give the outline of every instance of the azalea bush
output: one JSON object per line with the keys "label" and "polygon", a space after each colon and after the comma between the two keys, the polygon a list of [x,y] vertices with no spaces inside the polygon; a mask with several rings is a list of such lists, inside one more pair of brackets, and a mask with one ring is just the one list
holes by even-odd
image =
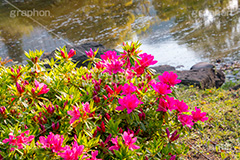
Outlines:
{"label": "azalea bush", "polygon": [[[77,63],[72,63],[71,58],[77,53],[72,48],[68,53],[65,47],[56,50],[56,62],[52,59],[43,62],[39,60],[44,51],[29,51],[26,55],[28,62],[26,66],[17,65],[9,67],[0,66],[0,122],[0,159],[60,159],[71,160],[84,159],[88,160],[111,159],[139,159],[143,160],[158,159],[174,160],[187,152],[189,148],[186,144],[179,142],[180,138],[186,136],[191,128],[197,128],[207,119],[206,114],[196,107],[194,111],[190,111],[188,105],[183,101],[179,101],[175,95],[174,86],[180,82],[174,72],[166,72],[161,75],[155,75],[149,67],[157,63],[153,56],[139,51],[140,43],[123,44],[123,51],[119,54],[113,50],[101,54],[101,59],[96,58],[98,50],[92,50],[86,51],[88,67],[76,68]],[[46,64],[51,68],[46,68]]]}

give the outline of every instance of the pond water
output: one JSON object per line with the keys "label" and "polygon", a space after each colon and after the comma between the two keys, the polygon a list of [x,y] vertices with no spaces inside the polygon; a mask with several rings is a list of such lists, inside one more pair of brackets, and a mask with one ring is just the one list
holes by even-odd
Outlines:
{"label": "pond water", "polygon": [[[240,6],[238,0],[80,0],[2,0],[0,6],[0,56],[4,58],[8,57],[16,61],[21,62],[25,61],[24,51],[40,49],[50,52],[56,48],[64,45],[68,43],[76,45],[89,41],[97,41],[109,48],[121,49],[121,42],[128,41],[139,40],[142,44],[141,49],[146,52],[155,56],[159,64],[169,64],[174,66],[183,65],[183,69],[188,69],[194,64],[201,61],[213,61],[217,59],[231,60],[240,61]],[[24,13],[30,14],[28,18]]]}

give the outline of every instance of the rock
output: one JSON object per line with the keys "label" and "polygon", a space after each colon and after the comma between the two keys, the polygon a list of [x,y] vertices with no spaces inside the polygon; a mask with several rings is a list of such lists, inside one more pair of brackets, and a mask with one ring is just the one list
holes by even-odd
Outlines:
{"label": "rock", "polygon": [[176,70],[176,68],[172,66],[168,65],[158,65],[160,66],[151,67],[149,67],[157,72],[155,73],[162,73],[166,71],[172,71]]}
{"label": "rock", "polygon": [[177,71],[173,71],[178,74],[178,79],[182,80],[181,81],[181,84],[188,85],[193,85],[197,86],[202,89],[211,88],[216,86],[215,79],[215,75],[212,69],[206,68],[202,68],[204,69],[195,70],[191,70]]}
{"label": "rock", "polygon": [[[88,63],[87,62],[83,64],[82,62],[89,58],[86,55],[85,51],[89,51],[91,47],[94,51],[95,50],[99,48],[98,53],[96,56],[98,58],[100,58],[101,53],[106,52],[104,51],[111,50],[106,48],[103,45],[96,42],[88,42],[77,46],[66,45],[66,46],[68,53],[70,49],[75,49],[77,54],[72,57],[72,61],[75,63],[79,63],[77,65],[77,67],[83,66],[87,66]],[[55,55],[55,50],[50,53],[44,53],[41,58],[41,60],[48,59],[50,60],[52,57],[55,61],[56,60]],[[48,68],[51,66],[45,66]]]}
{"label": "rock", "polygon": [[218,70],[216,71],[215,72],[215,87],[218,88],[222,86],[225,81],[225,74],[222,72],[224,71]]}
{"label": "rock", "polygon": [[201,89],[212,88],[214,87],[219,88],[225,81],[225,77],[222,71],[220,71],[220,70],[215,73],[212,69],[208,68],[202,68],[204,69],[195,70],[173,71],[178,74],[178,79],[182,80],[181,81],[181,84],[188,85],[194,85],[200,88]]}
{"label": "rock", "polygon": [[201,69],[206,68],[214,69],[215,65],[207,62],[200,62],[192,66],[190,70],[197,70]]}
{"label": "rock", "polygon": [[[213,64],[206,62],[200,62],[192,66],[190,70],[197,70],[206,69],[210,69],[210,71],[212,71],[212,72],[214,76],[215,77],[211,80],[215,83],[214,84],[213,86],[217,88],[221,87],[222,85],[225,81],[225,77],[224,73],[220,70],[217,70],[214,64]],[[206,88],[211,88],[209,87],[213,85],[204,85],[206,86],[210,86]],[[209,73],[211,73],[209,72],[207,73],[210,75]],[[210,77],[212,77],[211,75]]]}
{"label": "rock", "polygon": [[230,91],[233,90],[238,90],[240,88],[240,84],[238,85],[237,85],[229,89]]}

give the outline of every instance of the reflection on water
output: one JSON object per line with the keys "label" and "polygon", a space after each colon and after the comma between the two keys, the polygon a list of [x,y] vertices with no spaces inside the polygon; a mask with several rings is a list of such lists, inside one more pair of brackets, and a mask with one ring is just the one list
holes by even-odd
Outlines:
{"label": "reflection on water", "polygon": [[[67,43],[75,44],[76,45],[88,41],[96,41],[112,48],[118,48],[122,41],[140,40],[143,43],[142,50],[155,55],[159,63],[166,64],[179,65],[183,64],[187,68],[196,62],[204,60],[208,61],[216,59],[229,57],[236,60],[240,60],[240,26],[239,5],[238,0],[158,0],[66,0],[33,0],[12,0],[11,2],[16,6],[25,11],[29,10],[46,11],[51,15],[41,16],[32,16],[42,26],[27,17],[20,15],[13,16],[13,12],[14,8],[5,2],[0,3],[0,56],[6,57],[7,56],[21,62],[24,60],[23,51],[31,49],[43,49],[48,52]],[[9,16],[12,11],[12,17]]]}

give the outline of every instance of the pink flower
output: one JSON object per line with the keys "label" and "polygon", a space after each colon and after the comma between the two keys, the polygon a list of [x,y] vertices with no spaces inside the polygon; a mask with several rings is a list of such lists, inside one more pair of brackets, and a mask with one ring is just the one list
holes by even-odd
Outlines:
{"label": "pink flower", "polygon": [[120,149],[120,145],[118,143],[118,136],[116,136],[116,137],[111,139],[111,140],[114,145],[114,146],[109,147],[109,150],[112,150],[110,151],[115,150],[119,150]]}
{"label": "pink flower", "polygon": [[52,152],[58,153],[56,152],[62,151],[66,149],[65,147],[62,147],[62,144],[64,140],[63,135],[60,137],[60,135],[56,134],[55,136],[51,131],[47,138],[43,137],[45,136],[40,136],[39,138],[39,142],[37,142],[37,145],[41,145],[41,148],[47,149],[45,148],[49,148],[53,151]]}
{"label": "pink flower", "polygon": [[157,93],[161,95],[165,95],[170,93],[173,91],[170,90],[168,85],[160,82],[156,82],[158,83],[151,83],[151,84],[153,88]]}
{"label": "pink flower", "polygon": [[95,64],[97,69],[103,69],[104,67],[103,63],[104,62],[100,61]]}
{"label": "pink flower", "polygon": [[143,74],[145,70],[145,67],[143,66],[139,66],[137,63],[135,67],[132,67],[132,68],[136,73],[137,76],[139,76]]}
{"label": "pink flower", "polygon": [[168,104],[168,109],[171,111],[176,109],[175,103],[176,105],[176,101],[173,97],[169,97],[167,94],[164,98],[165,98]]}
{"label": "pink flower", "polygon": [[91,152],[92,156],[91,158],[87,158],[86,160],[101,160],[103,159],[98,159],[96,158],[98,154],[98,151],[92,152],[94,151]]}
{"label": "pink flower", "polygon": [[49,89],[48,87],[47,89],[47,85],[43,83],[41,83],[36,80],[35,80],[34,84],[35,82],[35,88],[32,88],[32,92],[34,95],[37,91],[37,95],[39,95],[43,94],[48,93]]}
{"label": "pink flower", "polygon": [[143,53],[143,54],[138,55],[142,58],[140,60],[139,58],[140,65],[144,67],[145,68],[151,65],[153,65],[157,63],[159,61],[154,60],[154,56],[150,55],[152,54]]}
{"label": "pink flower", "polygon": [[[86,57],[92,58],[96,55],[94,53],[91,47],[89,52],[85,51],[86,55],[88,56]],[[96,50],[95,49],[95,51],[96,51]]]}
{"label": "pink flower", "polygon": [[180,112],[178,113],[187,112],[189,111],[188,108],[187,104],[182,100],[183,101],[175,100],[175,102],[176,110]]}
{"label": "pink flower", "polygon": [[192,127],[194,123],[192,121],[192,116],[188,115],[184,115],[180,114],[178,117],[178,119],[182,124],[184,127],[185,125],[190,128]]}
{"label": "pink flower", "polygon": [[[30,145],[31,141],[35,138],[33,137],[35,136],[31,135],[28,137],[25,136],[28,135],[29,135],[29,131],[30,130],[26,131],[20,134],[19,136],[15,137],[16,136],[11,133],[9,135],[9,139],[7,139],[7,138],[2,141],[4,143],[9,143],[9,145],[16,146],[17,146],[18,149],[22,149],[24,148],[23,144],[28,145]],[[14,148],[13,149],[14,151]]]}
{"label": "pink flower", "polygon": [[110,60],[111,61],[112,60],[116,60],[121,56],[118,56],[116,51],[110,51],[112,50],[105,52],[103,53],[105,54],[101,55],[101,59],[105,61]]}
{"label": "pink flower", "polygon": [[103,72],[103,73],[108,72],[110,75],[124,72],[124,69],[122,69],[123,63],[122,61],[114,60],[109,61],[111,62],[106,61],[108,62],[104,63],[104,65],[106,68]]}
{"label": "pink flower", "polygon": [[178,76],[176,73],[172,72],[168,73],[170,72],[165,72],[161,75],[163,76],[158,76],[159,80],[163,83],[170,85],[168,86],[173,86],[181,82],[182,81],[178,79],[177,80]]}
{"label": "pink flower", "polygon": [[80,113],[79,108],[78,108],[75,106],[73,106],[73,111],[67,111],[68,114],[72,116],[71,121],[70,119],[70,124],[74,123],[75,121],[76,120],[80,118],[81,117]]}
{"label": "pink flower", "polygon": [[60,50],[62,51],[60,51],[63,58],[69,58],[73,57],[76,53],[77,52],[73,49],[71,49],[67,55],[66,57],[66,53],[65,55],[64,51]]}
{"label": "pink flower", "polygon": [[[74,143],[71,150],[70,147],[68,146],[69,145],[65,146],[64,152],[59,152],[58,155],[62,157],[65,160],[78,160],[81,155],[83,154],[84,146],[82,145],[79,146],[77,142],[75,140]],[[83,159],[87,157],[86,155],[83,155],[82,158]]]}
{"label": "pink flower", "polygon": [[198,121],[202,121],[203,122],[208,120],[208,117],[206,117],[206,112],[201,112],[201,109],[198,109],[196,106],[195,108],[196,112],[193,111],[191,112],[192,114],[193,121],[196,121],[194,122]]}
{"label": "pink flower", "polygon": [[124,111],[122,110],[127,109],[127,113],[130,114],[134,109],[138,107],[138,105],[144,103],[140,101],[139,101],[136,95],[134,94],[132,95],[128,94],[127,96],[123,97],[123,98],[118,100],[118,101],[121,106],[116,107],[116,110],[119,110]]}
{"label": "pink flower", "polygon": [[82,103],[83,108],[82,108],[85,113],[90,113],[90,107],[88,102],[84,103],[86,104]]}
{"label": "pink flower", "polygon": [[158,61],[154,60],[154,56],[150,55],[152,54],[143,53],[143,54],[138,55],[142,58],[140,59],[139,60],[140,65],[136,62],[135,61],[135,65],[132,69],[137,73],[137,76],[139,76],[144,73],[146,67],[148,67],[148,66],[156,64],[157,62]]}
{"label": "pink flower", "polygon": [[126,72],[126,78],[127,80],[131,80],[134,76],[134,74],[132,70],[131,69],[127,69]]}
{"label": "pink flower", "polygon": [[133,138],[134,134],[129,134],[125,131],[122,136],[124,141],[124,143],[129,149],[133,151],[135,149],[139,149],[140,147],[136,145],[133,144],[137,141],[137,137]]}
{"label": "pink flower", "polygon": [[136,91],[137,89],[137,87],[132,84],[133,83],[127,84],[128,83],[124,84],[124,86],[122,88],[123,93],[120,95],[125,95],[130,94]]}
{"label": "pink flower", "polygon": [[162,98],[160,98],[159,101],[159,105],[157,110],[156,111],[168,112],[167,111],[169,107],[169,104]]}
{"label": "pink flower", "polygon": [[69,58],[73,57],[76,53],[76,51],[72,49],[71,49],[68,54],[68,58]]}

